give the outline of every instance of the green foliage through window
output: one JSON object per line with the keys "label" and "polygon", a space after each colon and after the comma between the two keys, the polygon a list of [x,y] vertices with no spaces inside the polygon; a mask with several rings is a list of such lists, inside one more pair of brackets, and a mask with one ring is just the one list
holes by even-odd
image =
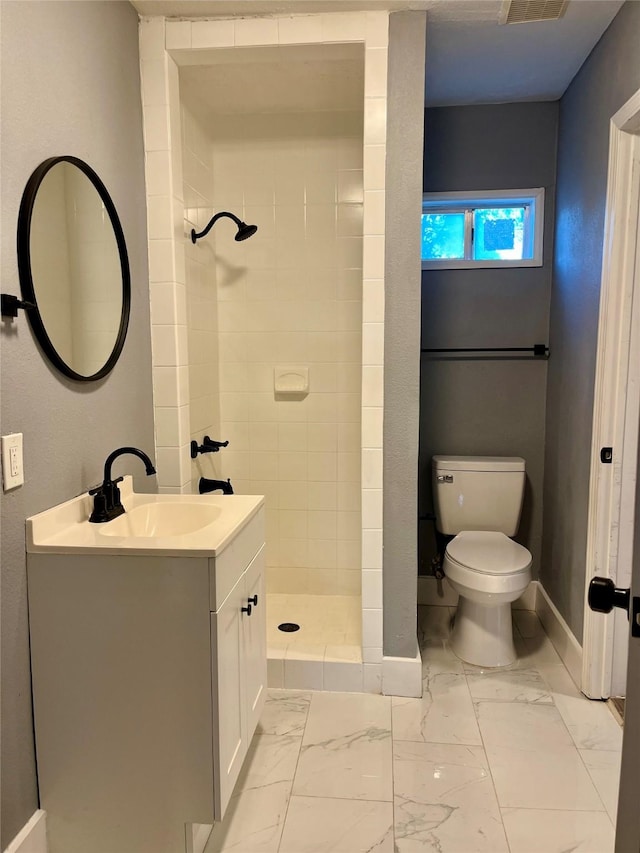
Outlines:
{"label": "green foliage through window", "polygon": [[493,260],[496,266],[523,261],[528,265],[542,263],[542,230],[543,190],[504,191],[504,193],[470,194],[457,193],[424,195],[422,215],[422,260],[425,266],[447,266],[446,261],[451,261],[453,265],[472,267],[475,262],[490,267]]}

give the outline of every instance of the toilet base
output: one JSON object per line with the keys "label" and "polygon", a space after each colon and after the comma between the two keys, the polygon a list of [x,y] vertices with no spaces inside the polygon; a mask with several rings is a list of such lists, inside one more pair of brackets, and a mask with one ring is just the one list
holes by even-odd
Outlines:
{"label": "toilet base", "polygon": [[458,657],[464,661],[478,666],[491,667],[507,666],[516,660],[516,653],[513,641],[511,602],[490,606],[480,604],[460,595],[451,637],[451,648]]}

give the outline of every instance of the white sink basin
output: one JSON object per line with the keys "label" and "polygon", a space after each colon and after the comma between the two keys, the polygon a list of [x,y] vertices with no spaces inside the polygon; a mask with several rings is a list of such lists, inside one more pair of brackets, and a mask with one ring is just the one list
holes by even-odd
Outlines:
{"label": "white sink basin", "polygon": [[92,523],[88,521],[93,505],[93,499],[86,493],[27,519],[27,552],[122,554],[134,551],[139,555],[190,556],[215,556],[221,553],[259,511],[265,501],[261,496],[241,495],[173,495],[141,494],[133,492],[131,476],[126,476],[120,486],[121,497],[125,513],[112,521],[103,523]]}
{"label": "white sink basin", "polygon": [[108,536],[127,537],[169,537],[182,536],[198,531],[219,519],[223,511],[221,507],[187,500],[161,503],[145,503],[135,507],[112,521],[96,525],[99,534]]}

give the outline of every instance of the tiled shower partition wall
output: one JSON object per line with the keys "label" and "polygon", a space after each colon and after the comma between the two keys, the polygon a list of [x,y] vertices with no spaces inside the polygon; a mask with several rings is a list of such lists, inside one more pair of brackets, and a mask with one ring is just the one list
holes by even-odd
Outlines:
{"label": "tiled shower partition wall", "polygon": [[192,477],[189,449],[189,366],[185,256],[189,250],[185,233],[185,205],[182,169],[182,141],[178,65],[193,63],[196,50],[198,64],[207,64],[207,51],[219,48],[288,45],[358,43],[364,44],[363,208],[361,434],[362,575],[362,681],[353,682],[351,688],[380,692],[382,660],[382,473],[383,359],[384,324],[384,212],[388,15],[385,11],[301,16],[165,22],[161,17],[141,20],[140,45],[146,159],[152,335],[156,421],[156,450],[161,491],[191,493]]}

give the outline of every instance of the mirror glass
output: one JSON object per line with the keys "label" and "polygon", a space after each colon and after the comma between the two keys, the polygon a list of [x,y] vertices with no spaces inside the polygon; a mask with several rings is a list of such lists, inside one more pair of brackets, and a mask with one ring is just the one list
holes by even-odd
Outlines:
{"label": "mirror glass", "polygon": [[50,158],[41,164],[29,180],[23,196],[19,220],[18,247],[21,290],[25,300],[36,305],[27,312],[36,337],[45,353],[58,369],[76,380],[92,380],[102,378],[113,368],[123,346],[128,322],[130,298],[129,268],[123,232],[113,203],[101,180],[85,162],[72,157]]}

